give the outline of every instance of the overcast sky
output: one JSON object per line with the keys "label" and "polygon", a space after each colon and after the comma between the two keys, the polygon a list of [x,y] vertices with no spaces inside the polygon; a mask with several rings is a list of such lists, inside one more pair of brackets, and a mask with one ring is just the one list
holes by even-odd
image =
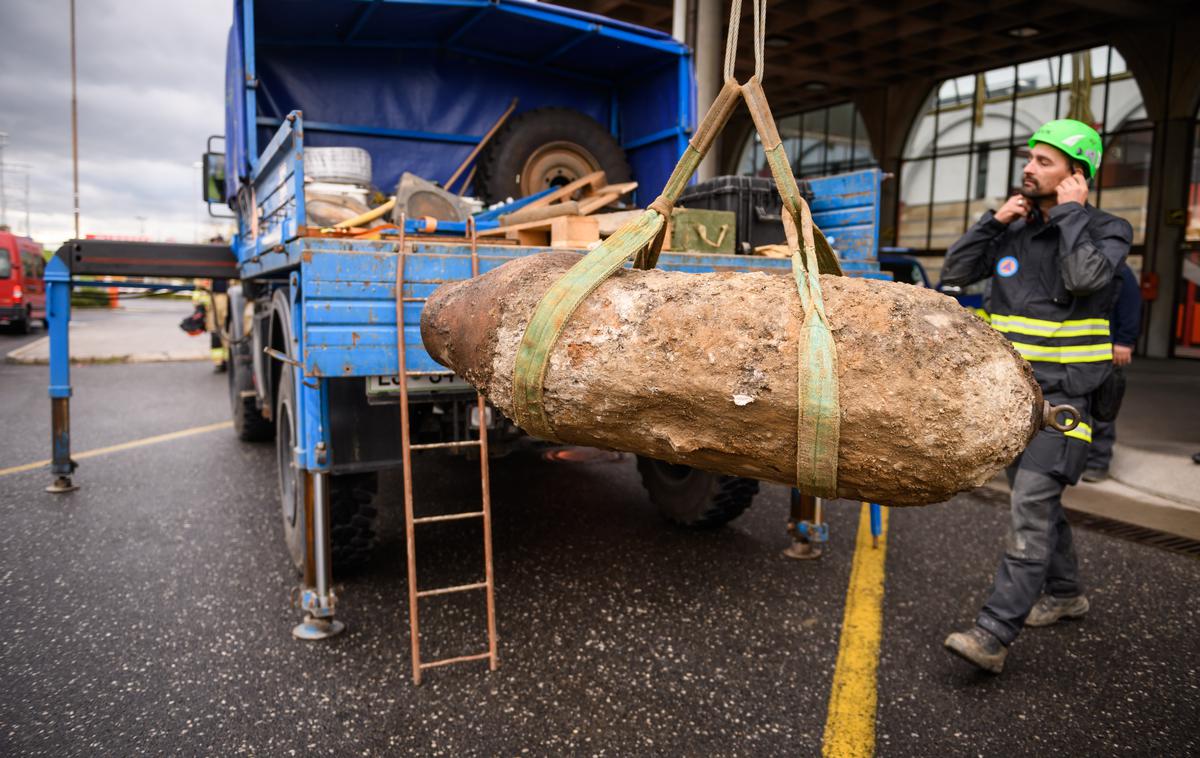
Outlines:
{"label": "overcast sky", "polygon": [[[81,233],[135,235],[186,242],[209,237],[216,231],[200,198],[199,160],[209,135],[223,132],[225,42],[231,20],[232,0],[76,0],[79,121]],[[30,227],[34,239],[51,249],[73,236],[71,166],[69,0],[0,0],[0,131],[9,134],[3,157],[7,221],[16,233],[25,233],[25,173],[29,174]]]}

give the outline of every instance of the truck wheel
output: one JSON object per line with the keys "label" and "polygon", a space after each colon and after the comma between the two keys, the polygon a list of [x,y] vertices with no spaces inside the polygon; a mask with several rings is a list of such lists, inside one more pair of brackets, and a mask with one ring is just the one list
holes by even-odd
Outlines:
{"label": "truck wheel", "polygon": [[[378,512],[374,505],[377,488],[377,479],[374,473],[330,475],[330,536],[333,574],[342,576],[366,563],[376,542],[375,523]],[[297,467],[293,450],[296,430],[294,386],[285,373],[277,392],[275,427],[278,476],[285,542],[296,569],[303,572],[307,549],[307,530],[305,506],[305,478]]]}
{"label": "truck wheel", "polygon": [[377,475],[373,472],[331,476],[330,499],[331,533],[331,546],[334,571],[344,573],[361,567],[366,564],[376,543],[375,523],[378,511],[374,504],[378,488]]}
{"label": "truck wheel", "polygon": [[241,346],[231,345],[227,372],[232,421],[238,439],[249,442],[269,441],[274,435],[275,429],[271,421],[264,418],[256,403],[251,354]]}
{"label": "truck wheel", "polygon": [[275,431],[277,470],[285,542],[293,562],[297,569],[303,573],[307,550],[306,537],[307,530],[305,506],[305,478],[298,467],[294,450],[297,429],[295,415],[294,388],[289,376],[285,372],[276,393],[275,420]]}
{"label": "truck wheel", "polygon": [[631,174],[624,150],[600,123],[579,112],[563,108],[541,108],[513,117],[498,132],[479,158],[476,191],[488,204],[510,198],[518,198],[568,183],[597,170],[605,170],[609,184],[628,182]]}
{"label": "truck wheel", "polygon": [[704,529],[720,527],[735,519],[748,509],[759,490],[759,480],[711,473],[682,465],[672,464],[638,455],[638,469],[651,501],[665,518],[677,524],[691,528]]}

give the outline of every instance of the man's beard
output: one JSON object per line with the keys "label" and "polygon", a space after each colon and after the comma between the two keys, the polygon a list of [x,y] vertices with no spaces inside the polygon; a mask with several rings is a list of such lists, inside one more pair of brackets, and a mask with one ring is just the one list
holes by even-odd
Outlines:
{"label": "man's beard", "polygon": [[1053,192],[1042,192],[1036,182],[1030,186],[1023,183],[1020,190],[1020,194],[1026,198],[1034,201],[1057,195]]}

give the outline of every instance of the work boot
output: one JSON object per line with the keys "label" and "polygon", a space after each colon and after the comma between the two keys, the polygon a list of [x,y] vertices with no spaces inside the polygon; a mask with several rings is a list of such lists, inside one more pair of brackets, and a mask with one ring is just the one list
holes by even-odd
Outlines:
{"label": "work boot", "polygon": [[1066,598],[1061,598],[1047,595],[1040,598],[1029,614],[1025,622],[1026,627],[1042,627],[1051,625],[1062,619],[1075,619],[1082,618],[1088,611],[1090,606],[1086,596],[1082,595]]}
{"label": "work boot", "polygon": [[1007,647],[995,636],[978,625],[967,631],[952,633],[946,638],[944,645],[948,650],[981,669],[998,674],[1002,671],[1003,665],[1008,652]]}
{"label": "work boot", "polygon": [[1107,468],[1094,468],[1090,467],[1085,469],[1082,478],[1085,482],[1094,483],[1104,482],[1109,476]]}

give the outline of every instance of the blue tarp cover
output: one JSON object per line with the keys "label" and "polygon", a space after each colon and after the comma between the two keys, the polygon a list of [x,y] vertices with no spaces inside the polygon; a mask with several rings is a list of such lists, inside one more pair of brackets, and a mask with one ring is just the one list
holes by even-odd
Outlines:
{"label": "blue tarp cover", "polygon": [[[521,0],[452,0],[413,2],[406,0],[235,0],[227,64],[227,174],[231,193],[250,167],[245,108],[246,54],[241,44],[243,3],[253,3],[253,51],[258,149],[266,144],[280,119],[292,110],[303,110],[306,145],[360,146],[371,152],[375,186],[390,193],[404,170],[437,181],[445,181],[514,98],[519,98],[517,113],[548,106],[574,108],[607,127],[626,148],[643,203],[658,192],[674,164],[694,122],[693,91],[689,52],[667,35],[584,13]],[[330,130],[345,127],[425,132],[418,140]]]}

